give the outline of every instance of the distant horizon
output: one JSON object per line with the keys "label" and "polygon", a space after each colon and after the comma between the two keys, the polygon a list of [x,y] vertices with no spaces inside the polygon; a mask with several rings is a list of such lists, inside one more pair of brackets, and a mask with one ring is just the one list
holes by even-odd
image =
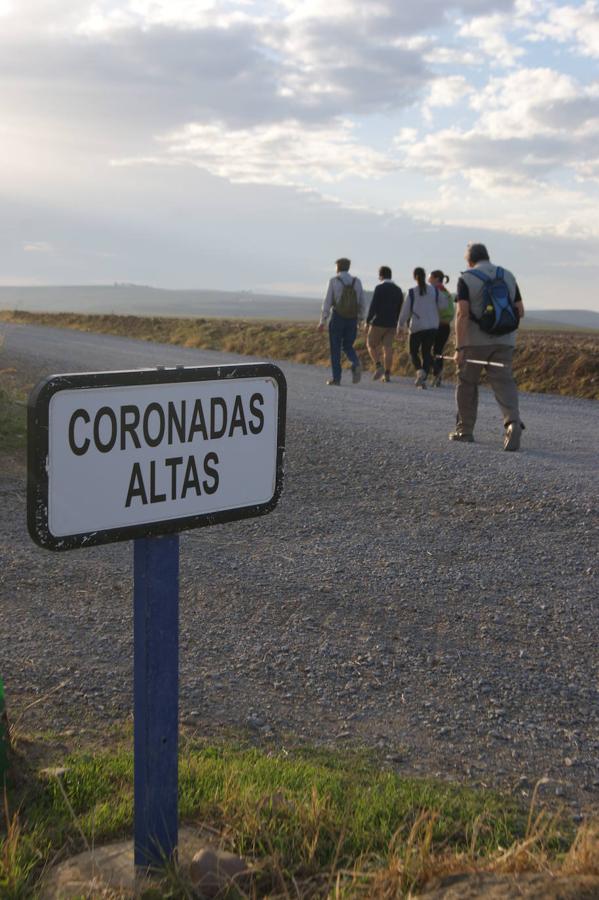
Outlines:
{"label": "distant horizon", "polygon": [[[247,288],[165,287],[140,283],[119,281],[120,282],[96,282],[73,284],[0,284],[0,309],[2,305],[2,294],[8,291],[15,292],[65,290],[98,290],[109,292],[114,290],[127,291],[144,291],[176,295],[183,294],[217,295],[212,302],[220,296],[224,301],[233,302],[241,295],[261,300],[278,300],[291,303],[304,300],[314,305],[314,310],[321,305],[325,292],[309,294],[277,293],[272,291]],[[571,308],[564,306],[542,306],[525,300],[525,306],[532,315],[544,314],[549,318],[552,314],[558,316],[577,313],[599,317],[599,308],[587,307],[581,305]],[[204,302],[210,304],[210,297],[203,296]],[[371,293],[373,289],[365,284],[366,292]],[[73,309],[72,312],[81,312],[81,309]]]}

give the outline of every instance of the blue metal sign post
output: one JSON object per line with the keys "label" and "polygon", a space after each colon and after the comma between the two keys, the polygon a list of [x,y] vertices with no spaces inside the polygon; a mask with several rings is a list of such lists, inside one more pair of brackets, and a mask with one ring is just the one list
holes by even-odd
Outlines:
{"label": "blue metal sign post", "polygon": [[162,537],[141,538],[134,541],[134,851],[135,865],[143,868],[160,866],[173,857],[178,841],[178,675],[179,591],[179,535]]}
{"label": "blue metal sign post", "polygon": [[60,552],[118,541],[134,540],[134,862],[141,869],[160,867],[176,855],[178,833],[179,532],[264,515],[275,509],[282,489],[285,445],[286,383],[283,373],[271,363],[227,365],[54,375],[39,383],[29,397],[27,519],[30,536],[41,548]]}

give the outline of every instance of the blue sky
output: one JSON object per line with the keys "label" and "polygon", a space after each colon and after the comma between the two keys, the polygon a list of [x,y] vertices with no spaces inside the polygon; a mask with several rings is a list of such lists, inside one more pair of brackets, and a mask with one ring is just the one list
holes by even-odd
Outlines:
{"label": "blue sky", "polygon": [[599,308],[593,285],[599,280],[599,1],[521,0],[422,0],[414,5],[382,0],[275,0],[271,2],[190,0],[0,0],[1,192],[0,284],[61,284],[131,281],[165,287],[206,287],[306,294],[321,294],[335,258],[347,254],[368,286],[374,285],[379,264],[390,264],[399,283],[407,285],[414,265],[444,269],[456,279],[467,240],[485,240],[494,260],[514,270],[530,307]]}

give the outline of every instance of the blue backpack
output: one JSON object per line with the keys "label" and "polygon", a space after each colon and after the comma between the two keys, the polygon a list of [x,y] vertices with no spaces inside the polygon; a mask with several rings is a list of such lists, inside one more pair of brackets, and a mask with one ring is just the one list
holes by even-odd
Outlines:
{"label": "blue backpack", "polygon": [[493,335],[503,335],[515,331],[519,324],[519,316],[510,296],[508,286],[505,281],[503,268],[497,267],[495,277],[490,276],[478,269],[469,269],[467,274],[473,275],[483,282],[483,310],[480,318],[475,317],[471,311],[470,318],[477,323],[483,332]]}

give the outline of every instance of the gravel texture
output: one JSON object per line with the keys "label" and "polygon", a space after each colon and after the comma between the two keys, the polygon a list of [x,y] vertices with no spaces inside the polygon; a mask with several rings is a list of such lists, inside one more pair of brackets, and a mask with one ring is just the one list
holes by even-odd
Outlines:
{"label": "gravel texture", "polygon": [[[476,445],[450,444],[446,438],[455,418],[452,389],[417,391],[407,379],[374,385],[367,374],[359,386],[325,387],[323,369],[283,364],[289,386],[286,484],[279,507],[268,517],[186,533],[181,542],[181,721],[207,735],[246,731],[265,744],[323,743],[334,746],[371,745],[395,770],[505,788],[527,798],[538,778],[547,778],[541,794],[570,807],[575,815],[599,809],[599,661],[597,404],[548,396],[522,395],[522,417],[527,425],[521,453],[502,452],[500,414],[491,393],[482,392]],[[25,472],[5,464],[0,475],[0,664],[13,714],[56,689],[24,714],[23,727],[97,732],[132,715],[132,547],[122,544],[55,555],[34,547],[25,530]],[[5,340],[1,365],[27,371],[32,379],[50,372],[228,361],[231,356],[46,329],[0,325]]]}

